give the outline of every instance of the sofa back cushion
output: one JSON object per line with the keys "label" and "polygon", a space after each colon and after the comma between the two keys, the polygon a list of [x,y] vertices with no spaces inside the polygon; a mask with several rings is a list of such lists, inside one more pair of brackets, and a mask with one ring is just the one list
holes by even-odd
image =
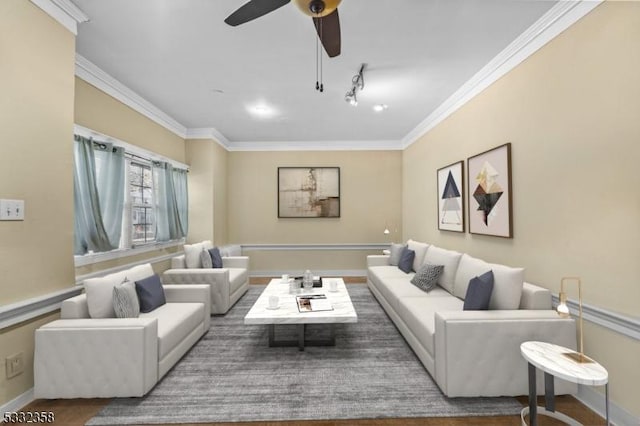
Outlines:
{"label": "sofa back cushion", "polygon": [[480,259],[475,258],[466,254],[462,254],[455,274],[454,283],[454,295],[459,298],[464,300],[470,280],[491,270],[491,269],[488,263]]}
{"label": "sofa back cushion", "polygon": [[389,265],[396,266],[398,266],[399,261],[403,251],[406,246],[402,244],[395,243],[391,243],[390,250]]}
{"label": "sofa back cushion", "polygon": [[407,247],[415,252],[415,254],[412,269],[417,272],[422,265],[424,261],[427,250],[429,246],[428,244],[415,241],[410,239],[407,243]]}
{"label": "sofa back cushion", "polygon": [[444,249],[431,245],[427,250],[424,261],[425,265],[427,263],[435,265],[443,265],[444,267],[443,271],[438,280],[438,284],[452,294],[454,294],[455,278],[456,273],[462,254],[458,252]]}
{"label": "sofa back cushion", "polygon": [[499,264],[489,264],[494,276],[494,286],[489,307],[490,310],[512,310],[519,309],[523,289],[524,279],[524,268],[514,268]]}
{"label": "sofa back cushion", "polygon": [[185,263],[187,268],[191,269],[198,268],[202,268],[202,265],[200,256],[203,249],[208,250],[214,246],[211,241],[207,240],[199,243],[188,245],[183,246],[185,254]]}
{"label": "sofa back cushion", "polygon": [[88,311],[91,318],[115,318],[115,312],[113,304],[113,287],[127,280],[134,282],[155,274],[151,266],[148,262],[147,264],[139,265],[129,269],[97,278],[91,278],[84,281],[84,287],[87,298]]}
{"label": "sofa back cushion", "polygon": [[464,299],[466,295],[470,280],[489,271],[493,271],[494,283],[489,309],[494,310],[508,310],[519,309],[520,301],[524,279],[524,268],[512,268],[504,265],[496,264],[491,264],[463,253],[455,276],[454,295],[459,298]]}

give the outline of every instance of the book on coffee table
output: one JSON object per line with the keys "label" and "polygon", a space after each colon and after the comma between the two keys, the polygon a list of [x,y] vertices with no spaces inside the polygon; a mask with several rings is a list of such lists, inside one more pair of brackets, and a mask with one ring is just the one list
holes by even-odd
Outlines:
{"label": "book on coffee table", "polygon": [[299,312],[308,312],[327,311],[334,310],[330,302],[324,294],[315,294],[313,295],[309,295],[297,296],[296,298]]}

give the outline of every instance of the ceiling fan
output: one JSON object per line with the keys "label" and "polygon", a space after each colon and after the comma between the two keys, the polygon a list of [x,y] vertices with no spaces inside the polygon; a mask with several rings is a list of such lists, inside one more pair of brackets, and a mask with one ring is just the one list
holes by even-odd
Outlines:
{"label": "ceiling fan", "polygon": [[[341,41],[339,17],[337,8],[342,0],[293,0],[293,3],[305,14],[312,17],[315,28],[319,38],[323,46],[329,57],[334,57],[340,55],[341,51]],[[250,0],[226,18],[225,23],[232,26],[238,26],[267,14],[291,2],[291,0]]]}

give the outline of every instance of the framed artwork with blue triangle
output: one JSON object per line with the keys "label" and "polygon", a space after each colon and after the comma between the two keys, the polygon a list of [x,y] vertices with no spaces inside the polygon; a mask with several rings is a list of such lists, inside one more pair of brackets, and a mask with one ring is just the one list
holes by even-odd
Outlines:
{"label": "framed artwork with blue triangle", "polygon": [[437,170],[438,220],[438,230],[458,232],[465,232],[465,216],[464,161],[459,161]]}

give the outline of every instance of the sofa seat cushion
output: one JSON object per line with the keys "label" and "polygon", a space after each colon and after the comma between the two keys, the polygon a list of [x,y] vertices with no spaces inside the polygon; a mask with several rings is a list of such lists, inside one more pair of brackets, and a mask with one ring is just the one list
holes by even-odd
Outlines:
{"label": "sofa seat cushion", "polygon": [[168,303],[148,313],[144,313],[140,314],[140,318],[156,318],[158,323],[158,357],[160,361],[203,321],[205,307],[203,303]]}
{"label": "sofa seat cushion", "polygon": [[238,290],[248,279],[248,273],[247,269],[243,268],[228,268],[229,272],[229,278],[230,294],[231,294]]}
{"label": "sofa seat cushion", "polygon": [[435,313],[446,311],[462,311],[463,307],[463,301],[449,294],[447,297],[439,297],[435,298],[427,297],[418,297],[404,296],[399,298],[397,311],[399,315],[407,325],[414,335],[427,351],[433,356],[435,356]]}
{"label": "sofa seat cushion", "polygon": [[450,294],[440,287],[436,287],[428,293],[425,292],[411,283],[409,278],[404,277],[400,278],[386,278],[380,281],[376,285],[376,287],[391,306],[397,311],[398,309],[399,298],[403,297],[424,298],[430,298],[451,297]]}
{"label": "sofa seat cushion", "polygon": [[370,276],[375,276],[379,280],[383,280],[387,278],[403,278],[409,280],[413,277],[414,273],[407,274],[402,271],[396,266],[385,265],[387,266],[375,266],[369,267],[369,272]]}

